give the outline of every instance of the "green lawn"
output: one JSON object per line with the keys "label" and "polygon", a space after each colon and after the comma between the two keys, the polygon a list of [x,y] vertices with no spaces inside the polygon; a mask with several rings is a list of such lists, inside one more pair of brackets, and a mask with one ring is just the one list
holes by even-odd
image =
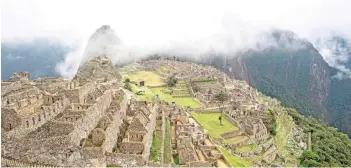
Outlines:
{"label": "green lawn", "polygon": [[192,108],[197,108],[201,107],[201,104],[195,99],[191,97],[179,98],[173,98],[172,95],[161,92],[163,91],[161,90],[168,91],[170,90],[165,87],[161,87],[159,88],[152,88],[151,91],[155,94],[157,94],[159,99],[164,100],[170,102],[170,103],[174,101],[176,104],[181,106],[184,107],[190,106]]}
{"label": "green lawn", "polygon": [[237,144],[247,140],[248,139],[250,139],[246,136],[237,136],[233,137],[225,139],[225,142],[233,144]]}
{"label": "green lawn", "polygon": [[206,129],[211,137],[216,138],[220,138],[220,134],[227,132],[238,130],[240,129],[236,126],[230,123],[227,119],[223,117],[222,125],[220,125],[220,123],[219,119],[220,113],[208,113],[202,114],[194,112],[192,112],[192,116],[197,119],[204,128],[205,129]]}
{"label": "green lawn", "polygon": [[171,139],[170,128],[170,121],[168,120],[166,120],[165,136],[164,143],[164,156],[163,160],[165,164],[171,163],[172,155]]}
{"label": "green lawn", "polygon": [[257,148],[257,144],[251,144],[242,146],[236,148],[237,151],[242,152],[248,152],[256,149]]}
{"label": "green lawn", "polygon": [[154,161],[152,162],[157,162],[161,160],[161,154],[162,138],[162,131],[160,130],[156,130],[156,132],[154,136],[153,137],[152,145],[150,151],[150,160]]}
{"label": "green lawn", "polygon": [[163,85],[164,83],[160,76],[152,72],[148,71],[139,71],[134,74],[125,75],[125,78],[130,78],[131,81],[139,82],[141,81],[145,81],[145,86],[156,86]]}
{"label": "green lawn", "polygon": [[220,150],[222,153],[229,161],[232,165],[232,166],[237,167],[249,167],[253,166],[253,164],[246,160],[237,156],[235,156],[229,153],[230,152],[224,149],[220,148]]}
{"label": "green lawn", "polygon": [[141,89],[145,91],[145,94],[143,95],[136,95],[139,97],[143,100],[146,101],[152,101],[152,97],[154,96],[153,92],[145,86],[141,87],[133,85],[135,84],[130,84],[132,88],[132,93],[133,91],[134,95],[137,89]]}

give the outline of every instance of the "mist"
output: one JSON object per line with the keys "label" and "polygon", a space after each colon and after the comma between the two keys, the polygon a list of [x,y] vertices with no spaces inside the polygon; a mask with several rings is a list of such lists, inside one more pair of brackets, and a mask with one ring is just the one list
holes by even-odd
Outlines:
{"label": "mist", "polygon": [[[268,47],[278,47],[282,45],[288,49],[294,50],[306,47],[304,42],[290,43],[289,38],[297,38],[310,41],[319,51],[328,64],[351,78],[351,72],[342,64],[351,59],[347,52],[339,52],[335,55],[336,45],[339,51],[347,51],[342,47],[338,46],[336,41],[331,40],[336,33],[349,41],[351,35],[351,1],[345,0],[318,0],[304,1],[300,0],[288,1],[281,1],[277,0],[234,2],[230,1],[146,1],[83,1],[53,0],[49,1],[33,0],[24,1],[18,0],[3,0],[2,5],[1,28],[2,42],[30,41],[39,38],[47,38],[60,41],[66,45],[73,46],[74,50],[65,56],[65,60],[56,64],[56,71],[62,76],[69,79],[73,77],[80,65],[92,58],[92,56],[105,51],[114,64],[121,64],[134,61],[153,53],[166,53],[200,59],[201,55],[211,52],[224,54],[234,57],[235,53],[251,49],[262,50]],[[113,31],[94,40],[89,40],[97,29],[104,25],[110,25]],[[277,43],[269,33],[273,30],[282,30],[291,31]]]}

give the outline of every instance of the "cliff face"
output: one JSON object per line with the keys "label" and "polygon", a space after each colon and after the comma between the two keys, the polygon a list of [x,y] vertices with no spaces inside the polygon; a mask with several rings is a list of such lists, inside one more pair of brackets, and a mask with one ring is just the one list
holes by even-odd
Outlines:
{"label": "cliff face", "polygon": [[268,48],[262,51],[249,51],[234,57],[222,57],[222,64],[218,64],[218,59],[212,61],[211,64],[225,72],[232,78],[245,80],[251,85],[255,87],[260,91],[269,96],[275,97],[288,107],[296,108],[301,114],[313,116],[323,120],[328,123],[351,135],[351,124],[345,119],[351,119],[351,79],[338,80],[333,77],[338,71],[330,67],[324,60],[317,50],[313,47],[311,43],[304,41],[300,41],[300,43],[305,43],[304,47],[292,50],[284,47],[274,47]]}

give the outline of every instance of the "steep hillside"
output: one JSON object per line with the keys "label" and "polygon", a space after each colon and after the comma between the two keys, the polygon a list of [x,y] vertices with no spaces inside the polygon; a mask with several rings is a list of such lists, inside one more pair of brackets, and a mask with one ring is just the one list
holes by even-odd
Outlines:
{"label": "steep hillside", "polygon": [[[218,56],[215,58],[209,58],[206,62],[220,69],[228,74],[232,78],[245,80],[260,91],[267,95],[277,98],[286,106],[296,108],[300,113],[317,117],[332,125],[336,126],[342,131],[346,132],[351,136],[350,124],[346,121],[351,115],[351,79],[340,80],[334,77],[339,71],[329,66],[324,60],[317,50],[309,42],[296,38],[288,39],[289,43],[284,43],[284,46],[273,47],[260,51],[253,50],[238,54],[237,56],[230,57]],[[278,42],[287,37],[281,33],[274,34]],[[294,46],[296,43],[302,44],[303,47],[292,49],[286,46]]]}

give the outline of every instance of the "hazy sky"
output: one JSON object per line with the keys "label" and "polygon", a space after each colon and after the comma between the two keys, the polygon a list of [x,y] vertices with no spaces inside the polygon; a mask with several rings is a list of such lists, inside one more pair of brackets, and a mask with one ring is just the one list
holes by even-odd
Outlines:
{"label": "hazy sky", "polygon": [[[1,8],[1,33],[3,42],[23,40],[30,40],[40,37],[48,37],[58,39],[70,45],[75,44],[82,45],[96,29],[105,24],[111,25],[120,39],[127,45],[141,48],[166,47],[173,43],[180,43],[192,45],[200,39],[212,39],[215,35],[230,36],[234,38],[241,36],[234,44],[239,46],[242,39],[254,39],[255,32],[272,27],[294,31],[298,36],[307,38],[312,42],[318,37],[328,36],[329,31],[335,32],[351,39],[351,0],[290,0],[222,1],[218,0],[212,1],[201,0],[197,1],[151,1],[136,1],[130,0],[126,1],[88,0],[2,0]],[[337,61],[333,60],[328,64],[334,63],[337,67]],[[215,45],[211,42],[207,45]]]}

